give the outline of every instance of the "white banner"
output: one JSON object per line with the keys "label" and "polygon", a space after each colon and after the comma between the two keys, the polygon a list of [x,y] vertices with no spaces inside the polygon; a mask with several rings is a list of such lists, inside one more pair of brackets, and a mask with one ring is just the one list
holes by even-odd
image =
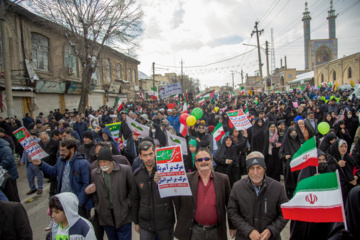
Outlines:
{"label": "white banner", "polygon": [[187,147],[187,143],[185,138],[177,136],[172,134],[167,130],[167,137],[168,145],[170,146],[174,146],[181,145],[182,153],[182,154],[187,155],[188,155]]}
{"label": "white banner", "polygon": [[148,137],[149,137],[150,128],[139,123],[131,119],[130,117],[126,116],[126,121],[132,132],[134,134],[141,138]]}
{"label": "white banner", "polygon": [[241,109],[240,110],[236,110],[227,112],[227,114],[229,118],[233,124],[236,129],[238,130],[242,130],[250,128],[252,126],[247,117],[247,115],[245,115]]}
{"label": "white banner", "polygon": [[181,83],[176,83],[168,85],[159,87],[158,91],[159,93],[160,98],[164,98],[175,94],[182,94],[182,90]]}

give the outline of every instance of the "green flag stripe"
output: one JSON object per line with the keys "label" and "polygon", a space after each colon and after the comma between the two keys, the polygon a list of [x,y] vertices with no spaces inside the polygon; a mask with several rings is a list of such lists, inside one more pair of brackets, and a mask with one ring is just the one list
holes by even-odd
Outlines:
{"label": "green flag stripe", "polygon": [[315,137],[312,138],[305,142],[304,143],[300,148],[294,155],[292,158],[293,159],[295,159],[300,156],[314,149],[315,147],[316,149]]}
{"label": "green flag stripe", "polygon": [[219,122],[216,126],[214,130],[213,131],[212,135],[214,135],[218,129],[222,127],[222,124]]}
{"label": "green flag stripe", "polygon": [[338,189],[339,187],[337,179],[336,172],[332,172],[330,173],[326,173],[314,176],[301,180],[297,185],[294,196],[297,192],[320,191],[328,191]]}

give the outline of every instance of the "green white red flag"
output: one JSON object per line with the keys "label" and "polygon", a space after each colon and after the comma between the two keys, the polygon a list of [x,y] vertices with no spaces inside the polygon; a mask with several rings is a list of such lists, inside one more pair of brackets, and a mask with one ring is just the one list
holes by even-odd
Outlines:
{"label": "green white red flag", "polygon": [[203,93],[202,92],[198,94],[195,96],[195,99],[197,99],[201,97]]}
{"label": "green white red flag", "polygon": [[158,96],[157,87],[152,87],[151,90],[151,99],[154,100],[158,100]]}
{"label": "green white red flag", "polygon": [[207,99],[213,99],[213,98],[215,91],[215,90],[208,92],[202,95],[202,97],[204,100]]}
{"label": "green white red flag", "polygon": [[335,172],[325,173],[307,178],[300,181],[297,185],[293,198],[288,202],[281,205],[283,216],[284,219],[288,219],[307,222],[343,222],[345,219],[340,181],[339,180],[338,171]]}
{"label": "green white red flag", "polygon": [[205,103],[205,99],[203,98],[202,98],[198,100],[199,105],[201,106]]}
{"label": "green white red flag", "polygon": [[212,133],[212,134],[214,138],[217,142],[221,140],[222,136],[225,135],[225,134],[222,124],[219,122],[216,126]]}
{"label": "green white red flag", "polygon": [[310,138],[312,139],[307,140],[293,156],[291,161],[290,163],[291,171],[297,171],[309,166],[318,166],[318,158],[316,144],[315,137]]}
{"label": "green white red flag", "polygon": [[140,94],[140,98],[144,101],[144,98],[142,92],[140,90],[139,96]]}
{"label": "green white red flag", "polygon": [[123,108],[123,104],[120,99],[120,98],[118,98],[116,106],[117,112],[121,112],[119,111]]}

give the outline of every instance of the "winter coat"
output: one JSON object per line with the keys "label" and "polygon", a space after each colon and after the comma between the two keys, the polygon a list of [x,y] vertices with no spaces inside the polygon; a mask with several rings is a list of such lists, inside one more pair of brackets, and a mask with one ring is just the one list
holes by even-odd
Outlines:
{"label": "winter coat", "polygon": [[106,133],[107,134],[109,139],[108,140],[112,145],[112,151],[113,155],[118,155],[120,154],[117,143],[113,138],[110,130],[108,127],[106,127],[101,130],[100,137],[96,138],[96,141],[104,141],[103,136],[102,138],[102,133]]}
{"label": "winter coat", "polygon": [[180,125],[179,116],[177,115],[173,116],[173,115],[169,116],[168,115],[167,119],[170,123],[170,125],[174,127],[176,131],[177,134],[179,134]]}
{"label": "winter coat", "polygon": [[120,126],[119,133],[119,138],[125,137],[123,138],[126,140],[128,140],[132,135],[132,133],[127,123],[125,122],[127,121],[122,121]]}
{"label": "winter coat", "polygon": [[84,144],[77,148],[77,151],[80,153],[85,155],[87,160],[91,163],[95,161],[96,160],[95,149],[95,143],[93,142],[89,144]]}
{"label": "winter coat", "polygon": [[35,121],[30,117],[26,117],[22,119],[23,121],[23,123],[24,127],[28,129],[29,124],[33,123]]}
{"label": "winter coat", "polygon": [[59,147],[59,142],[51,138],[46,146],[45,145],[42,141],[40,141],[38,142],[41,147],[49,156],[46,157],[41,160],[52,166],[53,166],[56,164],[57,160],[57,155]]}
{"label": "winter coat", "polygon": [[10,146],[11,149],[14,150],[15,146],[13,138],[9,136],[6,134],[5,133],[4,137],[1,138],[3,139],[8,142],[9,142]]}
{"label": "winter coat", "polygon": [[21,203],[16,202],[12,202],[0,201],[0,217],[1,215],[0,222],[0,239],[5,240],[11,240],[18,239],[29,240],[33,239],[33,235],[29,220],[25,209]]}
{"label": "winter coat", "polygon": [[282,213],[280,205],[288,201],[284,188],[281,183],[277,181],[265,176],[258,197],[249,177],[240,180],[234,184],[230,197],[228,207],[228,213],[230,221],[237,229],[235,240],[248,239],[251,231],[256,230],[261,234],[265,229],[269,229],[271,233],[270,240],[281,239],[280,234],[288,221],[283,219]]}
{"label": "winter coat", "polygon": [[132,197],[132,221],[140,226],[140,228],[150,231],[155,231],[172,228],[174,227],[175,220],[175,216],[173,204],[173,200],[171,197],[163,198],[160,197],[158,186],[154,181],[154,175],[157,170],[156,165],[153,169],[150,176],[145,166],[142,164],[134,173],[135,178],[136,186],[134,193]]}
{"label": "winter coat", "polygon": [[110,173],[111,183],[111,188],[113,208],[115,219],[116,227],[114,224],[110,208],[110,204],[108,199],[108,195],[103,175],[104,174],[100,167],[99,167],[91,171],[91,180],[95,183],[96,189],[94,196],[95,208],[99,218],[99,222],[101,226],[111,226],[117,229],[122,226],[126,224],[131,222],[131,201],[130,196],[135,188],[135,184],[133,174],[130,166],[117,164],[118,163],[114,162],[114,166],[112,172]]}
{"label": "winter coat", "polygon": [[0,138],[0,166],[4,168],[15,180],[19,177],[15,161],[13,153],[10,147],[10,143]]}
{"label": "winter coat", "polygon": [[[92,208],[92,201],[90,197],[84,192],[85,188],[89,185],[90,181],[90,176],[89,169],[90,163],[86,160],[85,156],[77,152],[75,152],[73,157],[70,161],[70,170],[71,168],[70,177],[70,181],[72,192],[77,196],[79,200],[79,204],[84,206],[88,211]],[[40,170],[47,174],[51,176],[58,176],[57,192],[60,193],[61,191],[63,173],[66,163],[66,161],[61,157],[59,157],[55,165],[52,166],[42,161],[40,165]]]}
{"label": "winter coat", "polygon": [[88,130],[87,123],[83,121],[82,120],[79,124],[79,122],[75,122],[73,126],[73,129],[79,134],[80,140],[82,143],[83,137],[83,133]]}

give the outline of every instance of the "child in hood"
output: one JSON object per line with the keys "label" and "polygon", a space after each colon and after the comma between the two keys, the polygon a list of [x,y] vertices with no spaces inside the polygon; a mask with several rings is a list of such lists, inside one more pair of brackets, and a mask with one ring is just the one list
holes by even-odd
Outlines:
{"label": "child in hood", "polygon": [[54,222],[51,228],[50,239],[52,240],[56,240],[60,239],[65,240],[96,240],[94,230],[92,225],[89,221],[84,218],[79,216],[78,212],[78,208],[79,202],[75,194],[69,192],[65,192],[56,195],[50,198],[49,205]]}

